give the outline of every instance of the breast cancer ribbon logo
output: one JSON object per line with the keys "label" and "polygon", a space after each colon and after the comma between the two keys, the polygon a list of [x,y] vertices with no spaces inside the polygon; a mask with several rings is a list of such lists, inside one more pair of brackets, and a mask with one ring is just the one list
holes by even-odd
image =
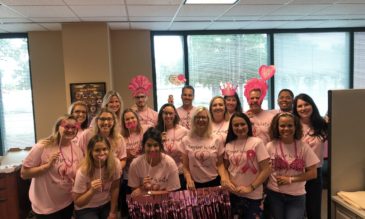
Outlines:
{"label": "breast cancer ribbon logo", "polygon": [[246,153],[247,158],[246,163],[242,168],[242,170],[241,168],[242,173],[246,173],[249,170],[251,170],[253,174],[256,174],[257,172],[257,170],[255,166],[254,165],[254,161],[256,154],[254,150],[248,150]]}
{"label": "breast cancer ribbon logo", "polygon": [[206,161],[209,157],[209,155],[210,155],[208,151],[197,151],[194,153],[194,157],[202,163]]}

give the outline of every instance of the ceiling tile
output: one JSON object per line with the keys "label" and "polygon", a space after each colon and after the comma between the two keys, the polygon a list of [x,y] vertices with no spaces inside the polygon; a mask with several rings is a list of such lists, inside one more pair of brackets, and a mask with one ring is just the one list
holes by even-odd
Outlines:
{"label": "ceiling tile", "polygon": [[285,4],[291,0],[240,0],[239,3],[240,4]]}
{"label": "ceiling tile", "polygon": [[128,22],[112,22],[108,23],[110,29],[115,30],[126,29],[130,29],[129,24]]}
{"label": "ceiling tile", "polygon": [[205,30],[210,24],[210,22],[174,22],[171,26],[169,30]]}
{"label": "ceiling tile", "polygon": [[312,13],[328,7],[330,6],[329,4],[325,5],[326,4],[322,4],[320,5],[287,5],[283,7],[279,8],[271,13],[269,14],[272,15],[305,15],[310,14]]}
{"label": "ceiling tile", "polygon": [[31,20],[24,18],[0,18],[0,23],[23,23],[32,22]]}
{"label": "ceiling tile", "polygon": [[231,5],[184,5],[179,11],[178,16],[197,16],[195,15],[202,16],[217,16],[222,14],[228,9],[233,6]]}
{"label": "ceiling tile", "polygon": [[244,16],[251,15],[264,15],[268,14],[273,11],[281,7],[280,5],[237,5],[234,7],[225,14],[225,16],[235,16],[240,15]]}
{"label": "ceiling tile", "polygon": [[61,0],[1,0],[1,3],[7,5],[27,5],[47,5],[65,5],[63,1]]}
{"label": "ceiling tile", "polygon": [[282,15],[284,16],[276,15],[267,15],[262,17],[261,16],[260,21],[290,21],[298,19],[304,17],[299,15],[292,16],[294,15]]}
{"label": "ceiling tile", "polygon": [[13,6],[12,8],[21,14],[27,17],[73,17],[75,16],[70,9],[66,6]]}
{"label": "ceiling tile", "polygon": [[275,29],[279,26],[287,22],[285,21],[257,21],[255,22],[250,22],[246,27],[245,25],[244,29]]}
{"label": "ceiling tile", "polygon": [[58,31],[62,30],[62,24],[60,23],[38,23],[49,31]]}
{"label": "ceiling tile", "polygon": [[124,0],[63,0],[65,1],[67,5],[119,5],[117,4],[121,5],[124,4]]}
{"label": "ceiling tile", "polygon": [[184,0],[126,0],[126,3],[129,5],[177,5],[181,4],[182,1],[186,1]]}
{"label": "ceiling tile", "polygon": [[167,30],[167,29],[169,26],[170,22],[131,22],[131,25],[132,29],[136,29],[151,30]]}
{"label": "ceiling tile", "polygon": [[294,0],[289,2],[291,3],[289,4],[332,4],[338,1],[339,0]]}
{"label": "ceiling tile", "polygon": [[261,18],[263,16],[259,15],[261,16],[223,16],[218,19],[218,20],[227,21],[246,21],[257,20]]}
{"label": "ceiling tile", "polygon": [[126,17],[82,17],[81,20],[87,22],[121,22],[128,21],[128,18]]}
{"label": "ceiling tile", "polygon": [[162,5],[160,6],[128,6],[128,12],[129,16],[159,16],[157,17],[166,16],[174,16],[178,7],[179,6],[166,6]]}
{"label": "ceiling tile", "polygon": [[236,29],[240,29],[245,26],[246,26],[251,22],[249,21],[245,22],[214,22],[206,29],[211,30],[221,30]]}
{"label": "ceiling tile", "polygon": [[40,18],[32,18],[31,20],[35,22],[45,23],[50,22],[50,23],[55,22],[80,22],[80,19],[76,17],[42,17]]}
{"label": "ceiling tile", "polygon": [[10,8],[9,8],[6,6],[1,6],[0,4],[0,18],[19,18],[24,17],[21,14],[17,13]]}
{"label": "ceiling tile", "polygon": [[137,16],[139,17],[134,16],[130,16],[129,19],[129,21],[135,21],[144,22],[142,21],[148,22],[146,21],[152,22],[156,22],[165,21],[169,22],[171,21],[173,17],[153,17]]}
{"label": "ceiling tile", "polygon": [[316,15],[343,14],[363,14],[365,10],[365,4],[336,4],[329,7],[314,13],[312,14]]}
{"label": "ceiling tile", "polygon": [[103,5],[101,6],[91,5],[89,6],[70,6],[75,13],[80,17],[110,17],[127,16],[126,14],[125,7],[121,5]]}
{"label": "ceiling tile", "polygon": [[312,28],[321,23],[323,23],[323,21],[290,21],[286,22],[281,25],[277,26],[277,28],[287,29],[291,29],[308,28]]}
{"label": "ceiling tile", "polygon": [[45,31],[47,30],[43,27],[37,24],[31,23],[24,23],[20,24],[0,24],[0,29],[3,29],[10,32],[21,32],[38,31]]}
{"label": "ceiling tile", "polygon": [[205,21],[209,22],[215,19],[215,16],[179,16],[175,18],[174,21]]}

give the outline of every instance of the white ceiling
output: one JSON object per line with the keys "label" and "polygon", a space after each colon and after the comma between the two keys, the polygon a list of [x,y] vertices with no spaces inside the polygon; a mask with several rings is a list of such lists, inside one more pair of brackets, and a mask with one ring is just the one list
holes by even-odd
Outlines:
{"label": "white ceiling", "polygon": [[36,31],[61,30],[61,23],[68,22],[87,22],[96,21],[107,22],[111,29],[136,29],[159,30],[202,30],[257,29],[281,29],[306,28],[365,27],[365,0],[239,0],[235,5],[184,5],[184,0],[0,0],[0,32],[5,33]]}

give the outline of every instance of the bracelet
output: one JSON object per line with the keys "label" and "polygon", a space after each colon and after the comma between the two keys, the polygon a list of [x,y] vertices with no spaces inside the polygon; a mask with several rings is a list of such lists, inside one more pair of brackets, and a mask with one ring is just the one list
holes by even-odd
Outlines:
{"label": "bracelet", "polygon": [[250,186],[253,192],[255,189],[256,189],[254,185],[252,184],[250,184]]}
{"label": "bracelet", "polygon": [[152,191],[148,190],[150,191],[147,191],[148,196],[149,195],[152,195]]}

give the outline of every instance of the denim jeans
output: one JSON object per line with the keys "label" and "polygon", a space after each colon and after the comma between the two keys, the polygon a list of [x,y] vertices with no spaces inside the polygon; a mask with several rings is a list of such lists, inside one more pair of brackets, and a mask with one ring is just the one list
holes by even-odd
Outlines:
{"label": "denim jeans", "polygon": [[262,199],[256,200],[238,196],[234,194],[230,194],[231,210],[233,218],[235,218],[235,215],[238,215],[238,218],[243,219],[255,219],[261,217],[262,213],[262,209],[260,208],[261,200]]}
{"label": "denim jeans", "polygon": [[306,190],[306,215],[308,219],[321,219],[321,212],[322,192],[322,172],[321,168],[317,168],[317,177],[318,178],[307,181],[305,186]]}
{"label": "denim jeans", "polygon": [[110,209],[110,202],[107,203],[101,206],[94,208],[87,208],[75,211],[77,219],[107,219],[108,215],[109,217]]}
{"label": "denim jeans", "polygon": [[268,200],[270,203],[270,210],[271,214],[274,219],[302,219],[304,218],[305,206],[305,195],[294,196],[281,193],[275,192],[271,190],[267,190],[267,196]]}

